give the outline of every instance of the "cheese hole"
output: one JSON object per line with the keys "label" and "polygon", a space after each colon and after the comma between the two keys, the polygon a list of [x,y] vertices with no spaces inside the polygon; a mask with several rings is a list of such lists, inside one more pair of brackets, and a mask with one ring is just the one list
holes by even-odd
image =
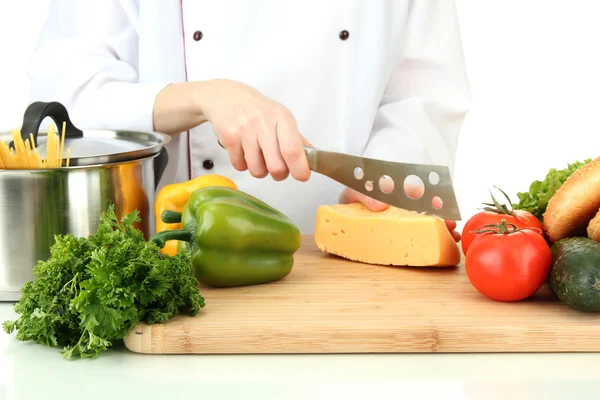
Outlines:
{"label": "cheese hole", "polygon": [[373,181],[372,181],[368,180],[370,181],[365,182],[365,189],[368,191],[372,191],[373,189]]}
{"label": "cheese hole", "polygon": [[337,232],[332,232],[332,236],[334,236],[334,237],[338,235]]}
{"label": "cheese hole", "polygon": [[388,194],[394,191],[394,182],[390,176],[385,175],[380,178],[379,183],[379,187],[382,192]]}
{"label": "cheese hole", "polygon": [[418,176],[414,175],[408,175],[404,181],[404,190],[406,194],[409,198],[415,199],[419,199],[423,196],[424,192],[424,183],[422,179]]}
{"label": "cheese hole", "polygon": [[437,173],[433,171],[429,174],[429,180],[432,185],[435,185],[439,183],[439,178],[440,180],[438,173]]}
{"label": "cheese hole", "polygon": [[354,170],[354,176],[357,180],[361,180],[364,176],[364,172],[361,167],[356,167]]}
{"label": "cheese hole", "polygon": [[432,206],[436,209],[441,209],[443,205],[443,202],[441,198],[437,196],[434,196],[432,199]]}
{"label": "cheese hole", "polygon": [[342,232],[340,233],[345,234],[345,231],[343,230],[340,231]]}

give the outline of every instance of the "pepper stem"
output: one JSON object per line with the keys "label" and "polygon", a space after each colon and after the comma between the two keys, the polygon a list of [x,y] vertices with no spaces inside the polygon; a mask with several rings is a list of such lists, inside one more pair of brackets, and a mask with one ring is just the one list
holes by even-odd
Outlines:
{"label": "pepper stem", "polygon": [[150,239],[150,241],[156,243],[160,248],[164,247],[167,241],[172,240],[183,241],[190,242],[193,238],[193,233],[187,230],[167,230],[155,233]]}
{"label": "pepper stem", "polygon": [[167,223],[179,223],[181,222],[182,214],[179,212],[168,210],[166,210],[162,212],[161,217],[162,222]]}

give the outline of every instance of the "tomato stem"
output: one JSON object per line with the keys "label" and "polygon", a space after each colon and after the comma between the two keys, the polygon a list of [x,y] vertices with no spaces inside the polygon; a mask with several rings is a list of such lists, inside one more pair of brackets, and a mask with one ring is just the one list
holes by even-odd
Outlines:
{"label": "tomato stem", "polygon": [[[489,233],[487,232],[493,233],[508,234],[517,232],[521,230],[521,228],[519,228],[515,225],[511,223],[507,223],[506,219],[502,219],[500,224],[486,224],[473,232],[478,233]],[[512,226],[512,231],[508,229]],[[493,228],[491,229],[483,229],[485,228]]]}
{"label": "tomato stem", "polygon": [[493,203],[481,203],[486,206],[482,208],[483,210],[493,212],[500,214],[511,215],[518,219],[518,216],[514,213],[514,209],[512,208],[512,204],[511,200],[507,194],[503,190],[496,186],[494,188],[498,189],[505,197],[509,204],[511,204],[510,210],[506,204],[500,204],[496,199],[490,189],[490,193]]}

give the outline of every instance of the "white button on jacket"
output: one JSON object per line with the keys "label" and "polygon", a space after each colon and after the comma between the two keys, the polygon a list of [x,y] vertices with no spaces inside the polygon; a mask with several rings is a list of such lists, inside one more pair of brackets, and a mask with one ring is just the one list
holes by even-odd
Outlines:
{"label": "white button on jacket", "polygon": [[[71,112],[74,123],[84,128],[153,131],[152,114],[155,97],[168,83],[219,78],[235,79],[247,84],[288,107],[295,116],[301,132],[315,147],[388,160],[449,165],[453,172],[458,134],[470,103],[470,93],[466,74],[454,0],[218,0],[164,0],[156,1],[114,0],[53,0],[29,71],[31,101],[62,101]],[[290,177],[282,182],[252,177],[248,171],[238,172],[231,165],[226,152],[220,148],[209,123],[176,135],[168,147],[170,162],[160,185],[186,180],[201,174],[216,173],[231,177],[240,188],[286,213],[306,233],[313,233],[315,213],[319,205],[336,203],[343,187],[330,179],[313,173],[309,182],[299,182]]]}

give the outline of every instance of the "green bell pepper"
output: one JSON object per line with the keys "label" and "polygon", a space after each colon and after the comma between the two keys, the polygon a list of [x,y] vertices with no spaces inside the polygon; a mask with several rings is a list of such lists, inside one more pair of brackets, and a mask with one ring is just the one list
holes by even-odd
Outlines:
{"label": "green bell pepper", "polygon": [[151,240],[162,248],[168,240],[179,240],[178,251],[191,251],[196,278],[206,285],[218,287],[228,287],[261,284],[282,279],[291,272],[294,262],[294,254],[300,247],[301,235],[297,226],[285,215],[256,198],[237,189],[219,186],[209,186],[194,191],[191,195],[180,213],[168,210],[163,211],[161,218],[164,223],[181,222],[182,230],[165,230],[154,234]]}

